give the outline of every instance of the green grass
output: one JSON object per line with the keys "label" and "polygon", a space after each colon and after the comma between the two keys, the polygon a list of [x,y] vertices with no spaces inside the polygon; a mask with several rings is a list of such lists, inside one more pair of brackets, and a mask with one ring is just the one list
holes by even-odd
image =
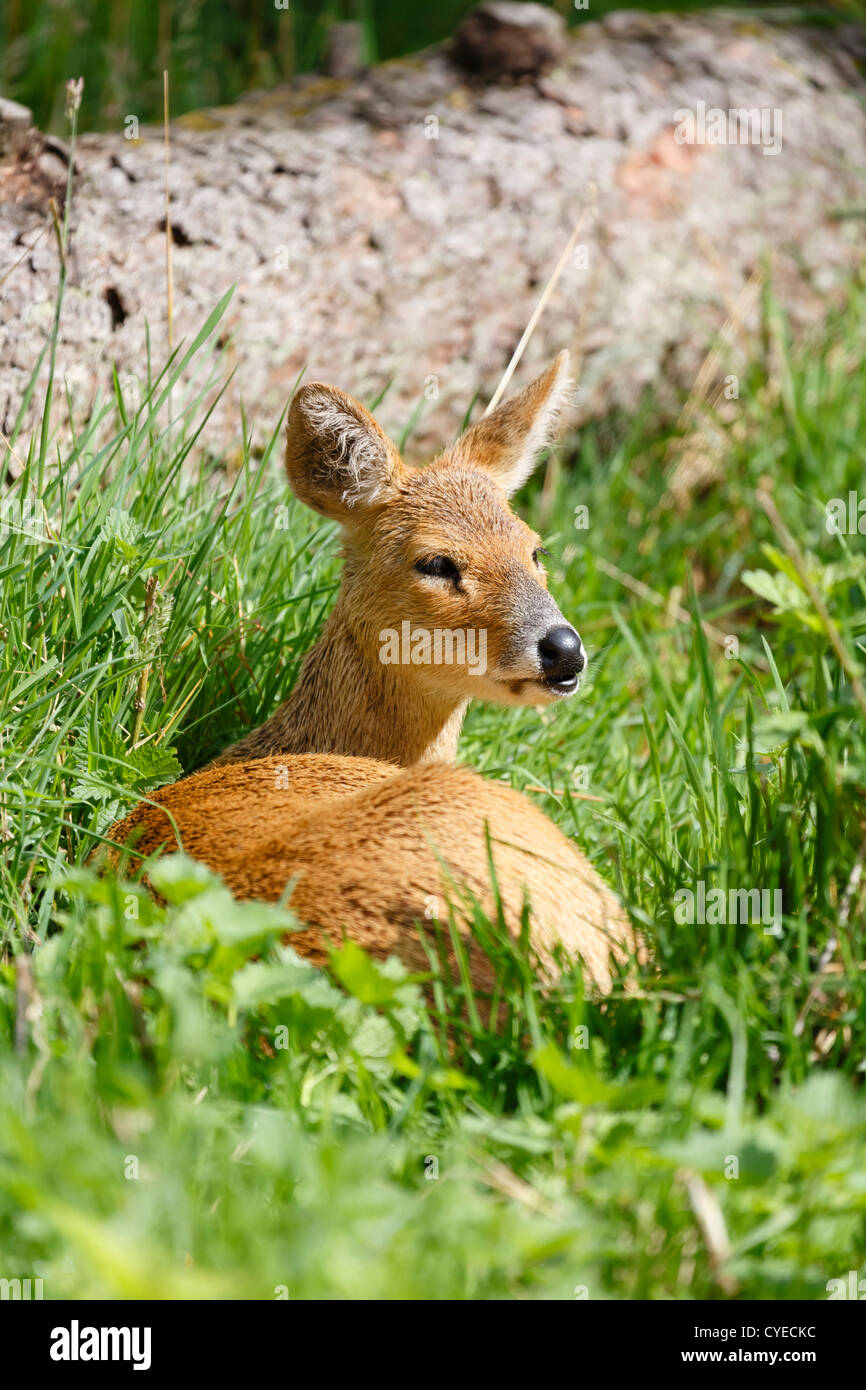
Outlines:
{"label": "green grass", "polygon": [[[284,698],[332,600],[339,574],[335,530],[292,502],[286,529],[277,429],[260,455],[238,440],[239,468],[197,452],[206,383],[219,368],[216,309],[197,340],[145,383],[140,402],[109,400],[58,459],[47,436],[31,445],[23,476],[6,497],[0,563],[0,726],[2,733],[0,912],[0,1277],[43,1276],[46,1296],[560,1298],[826,1297],[827,1281],[862,1267],[866,1231],[863,887],[855,886],[844,922],[839,905],[863,852],[864,714],[827,632],[827,609],[850,668],[863,664],[866,559],[862,537],[828,534],[824,504],[864,485],[866,287],[857,283],[822,337],[794,349],[773,297],[765,299],[765,354],[744,373],[725,429],[724,482],[681,514],[666,502],[665,460],[673,438],[647,407],[632,422],[587,428],[543,493],[537,479],[517,504],[547,537],[553,591],[593,653],[588,693],[550,712],[475,707],[463,734],[460,758],[523,789],[580,843],[619,893],[653,949],[636,993],[588,1004],[574,972],[543,997],[522,948],[501,949],[505,1028],[460,1025],[461,986],[440,990],[431,1008],[415,983],[347,948],[319,973],[277,943],[290,918],[280,908],[235,904],[217,881],[180,858],[157,870],[168,905],[157,908],[136,885],[98,878],[80,866],[113,817],[150,789],[201,764]],[[674,894],[698,884],[782,892],[781,933],[753,925],[679,925]],[[200,365],[201,395],[166,428],[170,390],[185,357]],[[721,1206],[731,1251],[710,1251],[695,1211],[702,1197]],[[793,540],[780,536],[756,498],[770,488]],[[797,576],[806,565],[824,617]],[[8,508],[31,498],[38,522]],[[815,976],[833,936],[832,971]],[[573,526],[577,505],[588,508],[588,529]],[[701,622],[738,643],[706,639]]]}

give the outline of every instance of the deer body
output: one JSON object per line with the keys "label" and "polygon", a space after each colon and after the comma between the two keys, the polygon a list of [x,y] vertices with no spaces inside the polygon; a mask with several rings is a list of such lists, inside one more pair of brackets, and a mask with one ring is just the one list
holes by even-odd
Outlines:
{"label": "deer body", "polygon": [[[554,952],[582,959],[591,982],[606,992],[611,982],[610,956],[623,960],[632,948],[629,924],[612,893],[565,836],[518,793],[462,767],[435,764],[397,771],[376,760],[303,755],[210,767],[156,793],[110,833],[144,855],[181,848],[220,874],[236,897],[278,901],[294,878],[289,907],[308,928],[285,938],[294,949],[317,964],[327,963],[327,943],[339,944],[344,934],[379,960],[396,953],[411,971],[427,971],[430,964],[415,923],[432,930],[431,916],[442,922],[447,943],[448,905],[466,944],[475,989],[489,991],[494,983],[491,963],[470,937],[473,897],[493,921],[498,914],[488,858],[492,857],[503,917],[512,936],[520,934],[525,899],[531,908],[531,942],[547,976],[555,975]],[[448,965],[455,965],[449,944]]]}
{"label": "deer body", "polygon": [[[343,526],[343,578],[337,602],[288,699],[267,722],[225,752],[207,769],[159,791],[108,834],[140,855],[181,847],[217,871],[237,896],[277,900],[294,879],[290,905],[309,930],[292,935],[292,946],[319,962],[325,959],[325,936],[338,940],[343,931],[378,957],[394,952],[413,970],[429,964],[414,926],[447,891],[461,929],[468,931],[467,891],[495,916],[489,869],[490,836],[502,910],[510,931],[518,933],[526,896],[531,906],[533,946],[550,970],[555,946],[583,958],[591,978],[604,990],[610,985],[610,961],[633,949],[629,923],[612,894],[565,836],[521,795],[453,764],[465,708],[473,696],[508,704],[546,704],[574,693],[586,660],[580,640],[547,591],[538,538],[511,510],[507,498],[528,475],[568,392],[565,353],[539,379],[478,422],[427,468],[409,468],[365,408],[332,387],[310,382],[293,397],[287,428],[286,468],[296,497]],[[473,942],[469,956],[476,985],[488,987],[491,964]]]}

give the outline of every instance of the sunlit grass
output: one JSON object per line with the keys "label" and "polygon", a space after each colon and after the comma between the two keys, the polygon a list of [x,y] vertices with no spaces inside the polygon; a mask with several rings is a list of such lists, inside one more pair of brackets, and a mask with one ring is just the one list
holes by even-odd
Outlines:
{"label": "sunlit grass", "polygon": [[[757,495],[770,490],[852,664],[864,664],[864,539],[827,532],[826,502],[863,487],[866,295],[858,285],[823,339],[793,351],[772,300],[765,314],[773,348],[740,381],[740,402],[726,426],[722,481],[682,513],[668,502],[665,469],[671,437],[647,410],[622,430],[587,429],[545,491],[536,479],[518,504],[546,536],[552,590],[591,650],[587,692],[550,712],[476,707],[465,725],[460,758],[521,788],[581,844],[622,898],[653,950],[635,993],[587,1003],[575,975],[544,996],[519,949],[503,959],[507,1028],[464,1028],[459,985],[429,1005],[420,987],[350,951],[319,973],[276,944],[291,919],[274,907],[234,904],[219,884],[182,862],[164,870],[166,905],[79,867],[114,815],[150,789],[200,765],[282,700],[330,605],[339,576],[336,531],[291,502],[285,528],[277,421],[261,456],[240,440],[237,471],[196,450],[205,397],[165,429],[170,387],[185,353],[207,360],[223,305],[139,402],[112,402],[115,436],[99,447],[107,421],[84,427],[58,467],[43,446],[8,497],[0,554],[0,723],[2,727],[0,1049],[0,1275],[42,1274],[47,1296],[302,1297],[589,1297],[826,1296],[826,1281],[859,1266],[864,1246],[864,902],[855,871],[863,856],[864,716],[829,634]],[[781,892],[781,925],[677,922],[675,893],[699,885]],[[733,1252],[721,1271],[691,1208],[689,1180],[706,1183],[720,1204]],[[8,508],[29,497],[35,522]]]}

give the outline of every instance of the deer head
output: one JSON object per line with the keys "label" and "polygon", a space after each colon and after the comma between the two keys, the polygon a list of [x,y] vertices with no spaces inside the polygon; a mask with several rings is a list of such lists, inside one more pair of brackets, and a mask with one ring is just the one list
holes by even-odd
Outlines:
{"label": "deer head", "polygon": [[354,399],[328,384],[307,383],[295,394],[288,416],[286,468],[294,495],[318,512],[341,523],[345,563],[340,599],[341,615],[368,661],[404,665],[411,680],[456,701],[474,697],[507,704],[544,704],[573,694],[587,661],[581,640],[547,589],[541,538],[512,511],[508,499],[530,475],[541,449],[550,442],[570,388],[567,353],[563,352],[541,376],[473,425],[426,467],[409,467],[370,414]]}

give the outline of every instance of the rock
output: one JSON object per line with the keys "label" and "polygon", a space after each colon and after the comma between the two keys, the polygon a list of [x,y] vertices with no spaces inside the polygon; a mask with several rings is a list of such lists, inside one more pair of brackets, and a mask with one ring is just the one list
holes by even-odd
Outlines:
{"label": "rock", "polygon": [[0,157],[17,155],[27,146],[29,133],[32,127],[32,113],[28,108],[12,100],[0,96]]}
{"label": "rock", "polygon": [[64,186],[67,178],[68,167],[58,155],[50,150],[44,150],[37,156],[36,163],[39,171],[48,183],[53,184],[60,188]]}
{"label": "rock", "polygon": [[565,44],[565,22],[556,11],[536,3],[520,3],[516,0],[490,0],[480,5],[463,20],[456,33],[452,50],[453,60],[468,72],[489,81],[535,77],[547,71],[562,54]]}
{"label": "rock", "polygon": [[363,36],[361,24],[353,22],[331,24],[328,31],[325,52],[322,63],[322,71],[329,77],[339,80],[350,81],[360,76],[364,69],[363,52]]}

